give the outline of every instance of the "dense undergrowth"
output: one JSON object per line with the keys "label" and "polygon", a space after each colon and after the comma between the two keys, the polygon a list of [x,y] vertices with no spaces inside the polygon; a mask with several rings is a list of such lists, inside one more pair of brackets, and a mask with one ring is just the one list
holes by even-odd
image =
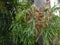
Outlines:
{"label": "dense undergrowth", "polygon": [[14,0],[6,1],[8,0],[4,1],[6,0],[1,0],[0,3],[1,7],[0,5],[0,45],[35,45],[36,43],[36,41],[37,43],[40,36],[41,35],[42,35],[43,41],[42,40],[43,44],[44,45],[52,45],[50,44],[55,45],[60,45],[59,43],[60,41],[60,17],[55,15],[56,14],[53,14],[54,11],[60,8],[53,6],[55,7],[46,9],[43,7],[39,10],[38,10],[34,7],[30,6],[33,4],[31,1],[25,0],[26,1],[23,0],[23,1],[19,3],[19,1],[18,0]]}

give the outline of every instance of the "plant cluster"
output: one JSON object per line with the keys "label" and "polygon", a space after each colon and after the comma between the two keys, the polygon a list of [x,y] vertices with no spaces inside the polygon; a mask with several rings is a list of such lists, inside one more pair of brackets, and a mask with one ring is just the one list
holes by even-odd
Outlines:
{"label": "plant cluster", "polygon": [[40,36],[42,35],[43,41],[41,40],[39,41],[42,41],[43,45],[52,45],[50,44],[55,45],[60,45],[59,43],[60,39],[60,17],[59,17],[52,13],[56,10],[60,8],[59,7],[55,7],[55,5],[53,8],[49,8],[47,9],[43,7],[38,10],[34,7],[32,6],[33,2],[30,0],[21,0],[23,1],[19,0],[21,1],[17,0],[7,0],[9,1],[5,0],[1,0],[0,3],[1,7],[0,5],[0,45],[35,45],[37,40],[38,43],[38,41]]}

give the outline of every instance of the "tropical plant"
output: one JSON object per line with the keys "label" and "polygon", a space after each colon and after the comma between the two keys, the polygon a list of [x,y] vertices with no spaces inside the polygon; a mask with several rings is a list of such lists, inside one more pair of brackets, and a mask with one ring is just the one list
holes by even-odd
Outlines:
{"label": "tropical plant", "polygon": [[[37,39],[37,34],[38,34],[36,29],[35,28],[35,19],[31,17],[32,18],[28,21],[27,22],[27,17],[25,16],[31,15],[29,16],[34,16],[32,15],[34,12],[34,8],[31,8],[31,4],[27,2],[23,1],[19,4],[21,5],[18,5],[18,8],[16,14],[16,18],[15,16],[16,20],[12,22],[10,29],[12,32],[11,31],[12,35],[11,36],[13,41],[13,45],[15,44],[16,45],[34,45],[35,43],[36,37]],[[28,4],[27,5],[27,3],[28,3]]]}
{"label": "tropical plant", "polygon": [[[44,13],[44,18],[42,23],[40,24],[42,25],[40,30],[41,30],[42,35],[43,39],[43,45],[58,45],[59,39],[60,39],[59,34],[60,28],[59,24],[60,26],[60,20],[59,22],[60,18],[60,17],[55,15],[53,12],[60,8],[60,7],[56,7],[54,6],[53,8],[45,9],[41,9],[44,11],[41,13]],[[40,36],[39,35],[39,37],[40,37]]]}
{"label": "tropical plant", "polygon": [[9,1],[5,0],[0,0],[0,45],[35,45],[36,40],[37,41],[40,36],[41,35],[42,35],[43,41],[42,41],[44,45],[51,45],[53,42],[53,45],[60,45],[59,43],[60,39],[60,35],[59,37],[60,33],[60,17],[59,17],[52,13],[55,11],[55,10],[60,8],[60,7],[55,7],[55,6],[52,8],[47,9],[43,8],[39,10],[35,10],[35,8],[30,6],[34,3],[30,1],[34,1],[32,0],[7,0]]}

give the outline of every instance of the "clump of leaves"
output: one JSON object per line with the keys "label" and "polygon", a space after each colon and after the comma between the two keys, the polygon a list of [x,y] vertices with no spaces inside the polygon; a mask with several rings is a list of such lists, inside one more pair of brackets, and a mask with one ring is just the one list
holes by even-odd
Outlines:
{"label": "clump of leaves", "polygon": [[26,10],[24,10],[20,12],[20,16],[19,20],[13,23],[12,26],[12,34],[13,38],[12,36],[13,40],[13,44],[14,43],[17,45],[18,44],[18,40],[20,44],[23,45],[34,45],[37,35],[38,34],[35,28],[35,21],[32,17],[27,23],[26,20]]}
{"label": "clump of leaves", "polygon": [[[57,43],[57,42],[59,38],[59,34],[60,26],[59,27],[60,23],[59,25],[60,21],[59,22],[60,18],[60,17],[53,15],[49,21],[45,21],[46,26],[47,24],[46,28],[41,28],[43,36],[44,42],[47,43],[51,43],[49,42],[54,43],[52,42],[56,43]],[[56,40],[56,42],[53,41]]]}
{"label": "clump of leaves", "polygon": [[[28,14],[29,15],[33,16],[32,15],[34,12],[34,8],[31,8],[31,6],[25,2],[21,2],[21,4],[19,8],[18,7],[16,14],[16,18],[15,16],[16,20],[14,21],[12,21],[12,26],[11,24],[10,30],[13,30],[11,32],[12,34],[11,35],[13,42],[13,44],[19,45],[17,44],[22,45],[34,45],[35,44],[35,40],[36,40],[38,34],[36,29],[35,28],[35,20],[36,19],[32,18],[28,20],[27,19]],[[26,6],[27,5],[29,6]],[[28,8],[30,9],[27,9]]]}
{"label": "clump of leaves", "polygon": [[60,18],[60,17],[55,15],[55,14],[52,13],[60,8],[60,7],[55,7],[55,6],[52,8],[48,10],[51,10],[47,13],[46,18],[47,18],[49,19],[44,21],[44,23],[47,25],[45,29],[43,28],[42,27],[43,37],[45,44],[44,45],[47,43],[47,45],[52,45],[50,44],[56,45],[54,44],[58,45],[59,38],[59,34],[60,26],[59,27],[60,23],[60,20],[59,22]]}
{"label": "clump of leaves", "polygon": [[[55,7],[45,9],[44,7],[39,10],[35,10],[34,15],[34,19],[35,17],[36,23],[35,21],[36,28],[38,31],[38,33],[39,31],[42,36],[43,38],[43,44],[45,45],[49,45],[53,44],[56,45],[54,44],[59,45],[57,44],[58,42],[59,37],[59,33],[60,25],[59,27],[60,23],[59,25],[60,21],[59,22],[60,18],[60,17],[55,15],[54,12],[54,11],[58,11],[56,10],[60,9],[60,7],[59,7],[53,6]],[[38,37],[40,37],[39,35]],[[41,34],[41,33],[42,33],[43,34]],[[56,37],[56,38],[55,39],[55,37]],[[37,39],[37,41],[38,41],[38,40]],[[57,43],[56,44],[56,42],[57,42]]]}
{"label": "clump of leaves", "polygon": [[[28,7],[30,8],[30,5],[26,3],[28,2],[21,2],[21,5],[17,6],[16,8],[17,12],[16,13],[16,18],[15,16],[16,20],[11,22],[13,23],[12,24],[10,28],[12,30],[12,34],[13,44],[19,45],[17,44],[26,45],[34,45],[37,37],[39,34],[37,33],[39,32],[41,32],[40,35],[42,32],[43,40],[44,45],[47,43],[49,45],[49,42],[52,42],[50,43],[54,42],[54,40],[55,36],[58,41],[59,38],[57,38],[59,35],[59,33],[58,33],[60,30],[59,31],[60,26],[57,25],[60,25],[59,22],[60,24],[59,19],[60,17],[53,15],[52,11],[53,12],[53,10],[54,10],[57,8],[53,9],[52,7],[52,10],[50,9],[45,9],[47,10],[43,9],[38,11],[37,9],[35,13],[35,10],[32,9],[31,11],[31,8],[29,11]],[[20,7],[19,8],[19,6],[20,6]],[[38,32],[37,31],[38,29]],[[57,32],[57,30],[58,30],[58,31]],[[28,6],[27,6],[27,5],[28,5]]]}

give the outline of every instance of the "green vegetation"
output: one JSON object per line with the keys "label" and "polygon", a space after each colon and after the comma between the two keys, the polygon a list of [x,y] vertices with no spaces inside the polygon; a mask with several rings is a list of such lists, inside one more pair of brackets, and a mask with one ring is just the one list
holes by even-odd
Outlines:
{"label": "green vegetation", "polygon": [[[38,30],[36,27],[36,25],[37,17],[34,16],[37,16],[33,14],[35,14],[35,11],[39,13],[41,12],[37,11],[33,6],[32,8],[33,0],[24,0],[21,2],[18,1],[20,0],[7,0],[9,1],[5,0],[0,0],[0,45],[35,45],[36,41],[41,33],[42,37],[43,37],[43,44],[46,45],[51,45],[53,43],[55,45],[60,45],[59,43],[60,39],[60,17],[55,15],[56,14],[53,14],[54,11],[60,8],[58,6],[58,8],[54,6],[53,8],[49,8],[49,9],[42,8],[43,12],[43,19],[42,18],[38,16],[40,18],[42,19],[37,21],[39,21],[43,20],[42,21],[41,25],[43,26],[39,27],[39,29],[41,32],[36,31]],[[42,14],[38,14],[41,15],[42,15]],[[37,25],[38,26],[41,24]]]}

